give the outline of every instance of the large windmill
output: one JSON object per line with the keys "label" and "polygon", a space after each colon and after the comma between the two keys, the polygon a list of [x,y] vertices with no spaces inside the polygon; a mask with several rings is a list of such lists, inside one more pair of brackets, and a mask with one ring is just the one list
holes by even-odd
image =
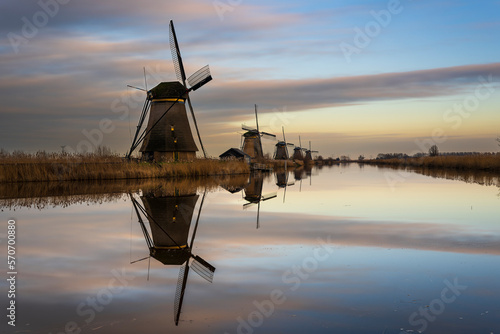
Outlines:
{"label": "large windmill", "polygon": [[312,153],[318,153],[318,151],[313,151],[311,147],[311,141],[309,141],[309,148],[310,149],[306,150],[306,154],[304,160],[308,161],[312,161],[313,160],[312,155]]}
{"label": "large windmill", "polygon": [[[195,158],[198,149],[193,138],[185,107],[186,101],[190,109],[193,121],[204,156],[207,157],[202,143],[190,98],[189,93],[201,87],[212,79],[208,65],[200,69],[187,79],[190,89],[186,83],[186,77],[183,63],[173,24],[170,20],[170,46],[176,74],[179,81],[171,82],[162,82],[152,89],[148,91],[146,86],[146,98],[133,141],[127,156],[129,158],[135,149],[142,143],[140,150],[143,159],[160,161],[165,160],[189,160]],[[142,129],[148,113],[149,117],[146,129]]]}
{"label": "large windmill", "polygon": [[294,147],[294,153],[292,158],[294,159],[292,160],[297,160],[301,161],[304,160],[304,156],[303,151],[307,150],[304,148],[302,148],[300,136],[299,137],[299,146]]}
{"label": "large windmill", "polygon": [[[181,265],[174,304],[174,322],[178,325],[184,297],[189,272],[191,268],[207,281],[212,282],[215,269],[216,268],[200,257],[192,253],[201,211],[205,196],[205,192],[202,198],[194,228],[192,232],[190,243],[188,243],[189,232],[193,213],[198,197],[195,191],[181,194],[176,190],[172,192],[163,193],[147,192],[141,197],[144,207],[131,195],[130,196],[149,250],[149,257],[143,258],[148,260],[152,257],[165,265]],[[150,234],[142,218],[143,214],[147,218],[151,232]]]}
{"label": "large windmill", "polygon": [[294,146],[294,144],[292,143],[287,143],[286,140],[285,136],[284,127],[282,126],[283,137],[283,141],[279,141],[276,145],[276,147],[274,157],[275,160],[288,160],[289,158],[288,150],[288,146]]}
{"label": "large windmill", "polygon": [[242,124],[242,129],[246,131],[243,135],[244,140],[241,150],[246,153],[253,159],[263,159],[264,156],[263,151],[261,138],[277,138],[274,134],[269,133],[260,131],[259,128],[258,118],[257,111],[257,105],[255,105],[256,129],[250,128]]}

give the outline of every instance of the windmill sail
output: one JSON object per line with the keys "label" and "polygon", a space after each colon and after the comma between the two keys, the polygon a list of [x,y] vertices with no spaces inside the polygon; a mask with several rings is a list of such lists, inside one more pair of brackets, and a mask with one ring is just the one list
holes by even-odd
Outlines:
{"label": "windmill sail", "polygon": [[[206,159],[206,152],[203,146],[196,119],[190,98],[189,92],[196,90],[212,80],[208,65],[194,73],[188,80],[191,88],[187,87],[184,67],[173,23],[170,20],[170,44],[175,71],[179,82],[162,82],[148,92],[131,147],[126,157],[130,158],[134,150],[142,144],[140,151],[144,160],[154,160],[158,161],[173,160],[191,160],[195,158],[198,150],[193,138],[185,106],[187,102],[203,153]],[[149,118],[146,130],[142,128],[149,110]]]}
{"label": "windmill sail", "polygon": [[[171,52],[175,70],[178,79],[182,82],[183,86],[187,89],[186,82],[186,77],[183,63],[175,31],[174,25],[172,19],[170,22],[170,33],[169,35]],[[196,82],[196,88],[192,87],[191,90],[196,90],[212,79],[207,65],[199,71],[195,73],[199,80],[195,80]],[[196,119],[189,95],[188,94],[187,100],[191,113],[201,148],[205,158],[207,157],[206,152],[203,146]],[[203,70],[208,71],[208,76],[202,77],[203,73]]]}

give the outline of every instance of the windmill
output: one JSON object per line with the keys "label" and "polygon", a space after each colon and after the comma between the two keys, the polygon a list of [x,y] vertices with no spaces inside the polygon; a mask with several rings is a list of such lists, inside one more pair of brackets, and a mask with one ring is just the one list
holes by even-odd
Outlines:
{"label": "windmill", "polygon": [[[140,260],[153,258],[166,265],[181,265],[174,304],[174,322],[178,325],[186,287],[189,270],[192,269],[207,281],[212,282],[215,268],[199,256],[192,253],[200,216],[206,192],[203,196],[200,204],[198,214],[189,244],[188,242],[189,233],[193,212],[199,196],[194,192],[181,195],[176,188],[173,193],[163,193],[159,195],[153,192],[146,193],[141,197],[144,207],[131,195],[130,196],[149,250],[149,257]],[[150,234],[142,218],[143,214],[147,218],[151,232]]]}
{"label": "windmill", "polygon": [[277,138],[274,134],[269,133],[260,131],[259,128],[257,110],[257,105],[255,105],[256,129],[250,128],[242,124],[242,129],[246,131],[243,135],[244,140],[241,150],[246,153],[253,159],[263,159],[264,156],[263,151],[261,137],[268,138]]}
{"label": "windmill", "polygon": [[304,151],[307,149],[302,148],[300,136],[299,137],[299,146],[294,148],[293,160],[297,160],[301,161],[304,160],[303,150]]}
{"label": "windmill", "polygon": [[284,127],[282,126],[283,137],[283,141],[279,141],[276,145],[276,147],[274,157],[275,160],[288,160],[289,158],[288,150],[288,146],[294,146],[294,144],[286,142]]}
{"label": "windmill", "polygon": [[[213,79],[208,65],[200,69],[188,78],[189,88],[186,83],[186,77],[183,63],[173,24],[170,20],[170,46],[176,74],[179,81],[169,82],[163,82],[150,90],[145,89],[146,97],[132,144],[127,155],[128,159],[135,149],[142,143],[140,150],[143,159],[160,161],[165,160],[189,160],[195,158],[198,150],[193,137],[186,111],[186,101],[189,107],[200,145],[206,159],[206,153],[201,138],[191,102],[189,93],[198,89]],[[143,130],[143,124],[149,114],[147,126]],[[141,90],[141,88],[130,86]]]}
{"label": "windmill", "polygon": [[277,197],[277,192],[262,195],[263,184],[264,178],[262,174],[260,173],[257,174],[251,174],[250,179],[248,183],[244,188],[244,199],[248,202],[243,205],[243,209],[246,209],[253,205],[257,204],[257,225],[256,223],[257,230],[260,226],[259,222],[260,216],[260,205],[261,201],[266,201],[273,198]]}
{"label": "windmill", "polygon": [[313,161],[312,154],[313,153],[318,153],[318,151],[313,151],[311,148],[311,141],[309,141],[309,148],[310,149],[306,150],[306,154],[304,160],[309,161],[307,162],[311,162]]}

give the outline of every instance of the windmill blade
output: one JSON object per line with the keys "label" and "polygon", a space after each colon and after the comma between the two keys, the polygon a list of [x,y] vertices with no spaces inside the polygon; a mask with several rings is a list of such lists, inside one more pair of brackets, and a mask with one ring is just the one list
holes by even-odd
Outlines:
{"label": "windmill blade", "polygon": [[283,139],[286,144],[285,132],[284,131],[284,126],[282,126]]}
{"label": "windmill blade", "polygon": [[187,79],[188,82],[191,87],[188,91],[195,91],[213,79],[210,73],[209,65],[206,65],[206,66],[202,68],[196,72]]}
{"label": "windmill blade", "polygon": [[148,256],[134,261],[131,261],[130,264],[133,264],[144,260],[150,258],[150,256]]}
{"label": "windmill blade", "polygon": [[[178,80],[182,82],[187,91],[186,81],[186,77],[183,63],[175,31],[174,25],[172,19],[170,22],[170,44],[173,62],[176,73]],[[193,74],[188,81],[193,82],[191,90],[195,90],[199,88],[211,80],[212,80],[209,69],[208,65]],[[203,153],[205,158],[207,157],[201,138],[192,106],[190,99],[188,94],[187,100],[192,116],[193,120],[200,144]]]}
{"label": "windmill blade", "polygon": [[128,87],[142,91],[147,92],[147,89],[140,88],[135,86],[129,85],[126,86]]}
{"label": "windmill blade", "polygon": [[[257,106],[255,103],[255,115],[256,119],[257,133],[259,133],[260,135],[258,120],[257,110]],[[258,137],[259,141],[260,151],[262,155],[263,153],[262,140],[261,142],[260,137]]]}
{"label": "windmill blade", "polygon": [[267,137],[270,137],[274,139],[276,138],[276,135],[265,132],[260,132],[261,136],[270,139]]}
{"label": "windmill blade", "polygon": [[181,55],[177,39],[173,22],[171,19],[170,24],[170,32],[169,37],[171,52],[175,70],[178,80],[182,82],[186,88],[186,77],[183,64]]}
{"label": "windmill blade", "polygon": [[262,196],[262,201],[266,201],[270,199],[278,197],[277,196],[277,192],[273,192],[275,193],[270,193]]}
{"label": "windmill blade", "polygon": [[194,126],[195,124],[195,129],[197,133],[198,139],[200,143],[201,148],[205,159],[207,158],[206,152],[203,145],[197,123],[196,119],[189,95],[188,94],[187,98],[189,109],[190,109],[193,120]]}
{"label": "windmill blade", "polygon": [[198,256],[194,256],[191,264],[191,268],[204,279],[211,283],[213,282],[213,278],[214,274],[216,268],[200,257]]}
{"label": "windmill blade", "polygon": [[[208,281],[212,283],[215,267],[211,265],[200,257],[198,256],[193,256],[191,253],[191,257],[193,257],[193,261],[191,264],[191,266],[195,272]],[[201,212],[206,194],[206,188],[200,204],[197,218],[192,237],[190,247],[191,251],[192,250],[197,229]]]}
{"label": "windmill blade", "polygon": [[245,125],[242,125],[242,130],[254,132],[257,132],[257,130],[249,127]]}
{"label": "windmill blade", "polygon": [[182,307],[183,300],[186,287],[187,279],[189,271],[188,261],[186,261],[186,265],[181,267],[179,273],[174,304],[174,315],[175,325],[178,326],[178,324]]}
{"label": "windmill blade", "polygon": [[139,139],[139,134],[142,128],[144,122],[149,111],[149,109],[151,101],[148,97],[146,97],[140,117],[136,129],[135,135],[128,153],[126,157],[129,159],[131,155],[140,142]]}
{"label": "windmill blade", "polygon": [[257,216],[256,229],[259,229],[260,225],[259,219],[260,217],[260,200],[258,203]]}
{"label": "windmill blade", "polygon": [[151,256],[149,256],[148,264],[148,268],[147,281],[149,281],[150,273],[150,272]]}
{"label": "windmill blade", "polygon": [[292,143],[288,143],[285,145],[290,146],[296,146]]}
{"label": "windmill blade", "polygon": [[243,205],[243,209],[246,209],[252,206],[257,204],[257,202],[249,202],[244,204]]}
{"label": "windmill blade", "polygon": [[255,106],[255,111],[256,121],[257,131],[259,132],[258,116],[257,115],[257,106],[255,103],[254,108]]}

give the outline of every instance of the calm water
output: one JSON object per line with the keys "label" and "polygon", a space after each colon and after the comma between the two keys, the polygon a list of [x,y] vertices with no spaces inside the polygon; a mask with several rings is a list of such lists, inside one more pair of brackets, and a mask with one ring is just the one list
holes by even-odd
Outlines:
{"label": "calm water", "polygon": [[[267,177],[223,182],[223,188],[217,181],[190,183],[107,184],[95,187],[56,185],[47,190],[28,185],[13,189],[2,188],[1,211],[2,276],[6,278],[6,243],[8,218],[15,218],[17,228],[16,327],[8,326],[6,316],[2,314],[1,333],[376,333],[500,333],[500,192],[498,179],[487,175],[466,175],[443,173],[423,175],[418,172],[402,171],[353,164]],[[2,278],[2,312],[6,315],[8,283]]]}

